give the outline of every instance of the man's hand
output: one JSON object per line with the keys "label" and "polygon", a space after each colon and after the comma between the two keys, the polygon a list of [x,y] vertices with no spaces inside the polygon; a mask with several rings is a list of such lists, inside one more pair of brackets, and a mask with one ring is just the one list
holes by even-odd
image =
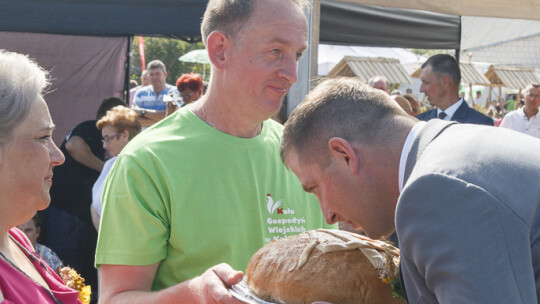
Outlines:
{"label": "man's hand", "polygon": [[244,303],[231,296],[226,287],[239,283],[243,277],[243,272],[233,270],[228,264],[222,263],[209,269],[200,276],[191,280],[190,285],[196,289],[195,292],[199,295],[200,303],[209,304],[207,303],[239,304]]}
{"label": "man's hand", "polygon": [[178,106],[173,102],[167,102],[166,105],[166,114],[164,115],[168,116],[175,112],[178,108]]}
{"label": "man's hand", "polygon": [[242,272],[233,270],[228,264],[220,264],[212,267],[199,276],[192,279],[159,291],[151,291],[151,286],[160,262],[151,265],[141,266],[109,265],[101,265],[101,286],[100,303],[128,304],[149,303],[154,303],[167,304],[171,303],[202,304],[242,304],[244,303],[236,299],[228,292],[227,287],[238,283],[242,280],[243,276]]}

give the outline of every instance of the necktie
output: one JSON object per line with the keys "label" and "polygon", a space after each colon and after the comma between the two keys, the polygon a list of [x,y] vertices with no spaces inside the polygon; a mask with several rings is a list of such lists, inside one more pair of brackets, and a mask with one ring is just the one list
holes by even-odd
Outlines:
{"label": "necktie", "polygon": [[443,119],[448,115],[443,111],[439,113],[438,116],[439,119]]}

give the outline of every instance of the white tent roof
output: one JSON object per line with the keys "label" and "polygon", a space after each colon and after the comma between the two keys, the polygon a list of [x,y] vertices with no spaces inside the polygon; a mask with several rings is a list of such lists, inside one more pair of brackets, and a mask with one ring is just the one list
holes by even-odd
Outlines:
{"label": "white tent roof", "polygon": [[348,46],[320,44],[318,50],[318,75],[325,75],[346,56],[363,57],[371,57],[375,58],[379,57],[399,59],[399,61],[407,70],[410,73],[408,66],[415,66],[424,62],[428,58],[421,56],[419,56],[405,49],[399,48],[369,47]]}
{"label": "white tent roof", "polygon": [[463,16],[462,21],[461,50],[465,51],[472,48],[483,46],[488,46],[534,35],[540,35],[540,20],[525,20],[498,18],[477,17]]}
{"label": "white tent roof", "polygon": [[456,0],[452,1],[444,0],[409,0],[405,1],[401,0],[341,0],[347,2],[371,5],[432,11],[433,12],[463,16],[484,16],[506,18],[516,18],[523,19],[540,20],[540,0],[514,0],[510,1],[492,0]]}

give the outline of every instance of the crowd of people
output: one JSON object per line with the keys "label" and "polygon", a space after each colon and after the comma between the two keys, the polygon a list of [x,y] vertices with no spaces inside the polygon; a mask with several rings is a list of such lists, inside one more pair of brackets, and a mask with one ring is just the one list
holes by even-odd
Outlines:
{"label": "crowd of people", "polygon": [[540,123],[540,84],[530,84],[523,90],[523,106],[507,113],[500,123],[470,106],[459,93],[461,76],[458,62],[451,55],[433,55],[422,65],[420,93],[426,95],[430,110],[410,92],[391,91],[386,76],[376,75],[365,84],[351,77],[325,80],[308,94],[283,125],[271,119],[282,109],[283,99],[297,79],[297,62],[308,46],[308,28],[304,10],[309,2],[302,0],[240,1],[210,0],[201,23],[202,37],[211,61],[212,76],[207,84],[197,73],[182,74],[173,85],[166,83],[167,69],[161,60],[152,60],[140,76],[141,86],[135,81],[126,101],[115,97],[104,98],[95,117],[72,128],[59,149],[51,139],[54,125],[43,95],[49,85],[48,73],[26,56],[0,50],[0,203],[0,303],[80,303],[86,301],[59,276],[61,267],[68,265],[80,272],[92,289],[92,302],[108,303],[241,303],[227,289],[241,281],[250,256],[267,242],[321,227],[361,231],[373,238],[387,238],[401,249],[401,280],[409,303],[536,303],[540,297],[540,181],[537,176],[540,171]]}

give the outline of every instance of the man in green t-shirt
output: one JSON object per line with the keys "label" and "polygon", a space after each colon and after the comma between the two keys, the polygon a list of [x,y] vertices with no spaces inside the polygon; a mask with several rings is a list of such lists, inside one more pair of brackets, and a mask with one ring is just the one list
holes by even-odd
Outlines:
{"label": "man in green t-shirt", "polygon": [[304,193],[297,179],[280,161],[279,148],[283,127],[269,118],[280,109],[284,97],[297,79],[297,61],[307,47],[308,36],[307,23],[303,10],[307,3],[300,0],[210,0],[202,22],[202,36],[212,63],[212,74],[207,93],[200,100],[177,111],[133,139],[120,154],[109,176],[104,191],[104,206],[95,261],[101,270],[101,298],[102,302],[151,303],[240,303],[229,294],[226,287],[242,280],[242,273],[233,269],[244,270],[251,255],[267,242],[316,228],[327,227],[314,195]]}

